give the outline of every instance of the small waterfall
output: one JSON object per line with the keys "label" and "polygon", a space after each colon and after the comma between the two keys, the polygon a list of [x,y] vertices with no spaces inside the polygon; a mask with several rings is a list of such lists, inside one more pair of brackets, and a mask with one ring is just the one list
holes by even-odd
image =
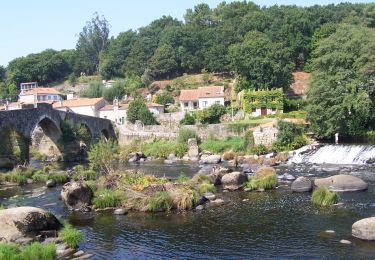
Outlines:
{"label": "small waterfall", "polygon": [[375,159],[375,145],[348,145],[340,144],[338,145],[326,145],[313,151],[307,152],[306,149],[302,150],[296,150],[294,155],[290,161],[294,163],[308,163],[321,164],[325,163],[330,164],[364,164]]}

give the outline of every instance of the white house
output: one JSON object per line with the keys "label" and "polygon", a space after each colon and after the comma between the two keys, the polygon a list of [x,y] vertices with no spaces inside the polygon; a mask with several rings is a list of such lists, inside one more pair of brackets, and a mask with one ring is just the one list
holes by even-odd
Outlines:
{"label": "white house", "polygon": [[48,102],[59,101],[63,99],[61,93],[55,89],[51,88],[43,88],[39,87],[37,88],[25,89],[19,94],[19,98],[18,102],[23,103],[33,103],[35,104],[41,102]]}
{"label": "white house", "polygon": [[205,87],[199,87],[198,89],[188,90],[181,90],[180,97],[179,97],[181,108],[184,111],[198,109],[203,109],[209,107],[214,104],[219,104],[224,105],[224,86],[207,86]]}
{"label": "white house", "polygon": [[75,113],[90,116],[99,117],[100,115],[100,109],[109,104],[108,103],[104,98],[77,98],[79,99],[63,100],[59,100],[61,101],[53,103],[53,108],[59,110],[65,111],[69,110]]}
{"label": "white house", "polygon": [[109,104],[103,107],[99,110],[99,117],[102,118],[108,119],[118,124],[125,124],[126,122],[127,111],[128,105],[119,105],[119,103],[117,99],[113,100],[113,105],[109,105]]}

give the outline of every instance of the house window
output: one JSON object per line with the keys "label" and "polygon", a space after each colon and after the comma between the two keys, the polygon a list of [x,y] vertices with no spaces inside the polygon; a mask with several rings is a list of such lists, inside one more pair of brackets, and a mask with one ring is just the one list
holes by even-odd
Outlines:
{"label": "house window", "polygon": [[107,119],[107,116],[104,116],[104,119]]}
{"label": "house window", "polygon": [[189,106],[187,101],[186,103],[185,101],[184,106],[187,107]]}
{"label": "house window", "polygon": [[121,119],[121,123],[124,124],[125,122],[125,118],[123,116]]}
{"label": "house window", "polygon": [[257,100],[255,98],[251,98],[251,102],[255,102]]}
{"label": "house window", "polygon": [[51,100],[52,98],[52,96],[48,95],[48,100]]}
{"label": "house window", "polygon": [[198,107],[198,103],[196,102],[195,103],[194,101],[193,106],[195,109]]}
{"label": "house window", "polygon": [[272,97],[271,100],[274,101],[276,100],[275,97]]}
{"label": "house window", "polygon": [[256,109],[254,108],[252,108],[252,113],[255,113],[256,111]]}
{"label": "house window", "polygon": [[208,105],[208,101],[203,101],[202,104],[203,107],[207,107]]}
{"label": "house window", "polygon": [[272,108],[272,112],[275,112],[276,110],[276,108]]}
{"label": "house window", "polygon": [[215,101],[216,104],[220,104],[220,101]]}

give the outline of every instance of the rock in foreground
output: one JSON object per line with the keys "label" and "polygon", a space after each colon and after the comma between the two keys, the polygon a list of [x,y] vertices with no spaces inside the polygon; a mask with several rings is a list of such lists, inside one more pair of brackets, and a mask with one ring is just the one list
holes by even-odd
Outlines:
{"label": "rock in foreground", "polygon": [[371,218],[366,218],[358,221],[353,224],[352,227],[352,235],[360,239],[367,240],[375,240],[375,217],[369,217]]}
{"label": "rock in foreground", "polygon": [[309,179],[305,177],[299,177],[292,183],[291,188],[291,190],[295,192],[308,192],[312,190],[312,181]]}
{"label": "rock in foreground", "polygon": [[221,156],[219,155],[210,155],[205,157],[199,161],[203,164],[216,164],[221,162]]}
{"label": "rock in foreground", "polygon": [[244,183],[248,181],[248,177],[247,174],[239,172],[232,172],[224,175],[221,180],[224,189],[235,190],[239,189]]}
{"label": "rock in foreground", "polygon": [[366,190],[368,186],[368,184],[361,179],[357,177],[349,175],[345,175],[339,174],[341,175],[335,175],[330,177],[317,179],[314,182],[315,186],[320,187],[325,187],[332,191],[339,192],[358,191],[362,190]]}
{"label": "rock in foreground", "polygon": [[89,205],[91,204],[91,200],[93,196],[93,192],[92,191],[87,185],[82,182],[70,182],[65,184],[62,188],[61,194],[61,198],[69,209],[72,210],[79,210],[84,209]]}
{"label": "rock in foreground", "polygon": [[8,209],[0,210],[0,229],[1,233],[0,238],[0,242],[13,242],[21,238],[37,235],[40,231],[55,230],[59,229],[61,225],[57,218],[51,213],[39,208],[33,207],[18,207]]}

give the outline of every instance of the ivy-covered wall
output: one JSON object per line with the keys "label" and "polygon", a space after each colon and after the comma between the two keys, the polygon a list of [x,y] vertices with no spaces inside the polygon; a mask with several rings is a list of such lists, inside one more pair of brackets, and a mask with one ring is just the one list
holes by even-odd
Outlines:
{"label": "ivy-covered wall", "polygon": [[259,109],[265,107],[271,109],[276,109],[279,111],[283,110],[283,102],[284,94],[282,88],[276,88],[278,89],[264,90],[250,90],[244,91],[241,95],[241,103],[243,108],[245,112],[250,113],[252,112],[252,109]]}

